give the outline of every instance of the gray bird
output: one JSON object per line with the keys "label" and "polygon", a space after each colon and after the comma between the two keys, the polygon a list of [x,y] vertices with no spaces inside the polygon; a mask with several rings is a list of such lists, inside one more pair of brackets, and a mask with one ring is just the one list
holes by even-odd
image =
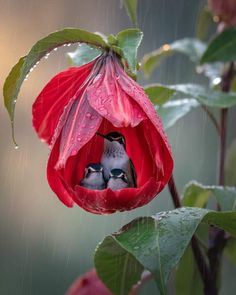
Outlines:
{"label": "gray bird", "polygon": [[107,188],[109,188],[113,190],[117,190],[129,187],[129,185],[127,177],[125,173],[122,169],[113,169],[110,171],[109,178],[109,179],[107,183]]}
{"label": "gray bird", "polygon": [[96,134],[104,138],[104,150],[102,156],[101,161],[104,171],[104,175],[105,181],[109,181],[109,175],[112,169],[121,169],[126,174],[128,181],[128,187],[136,187],[136,174],[134,166],[131,160],[126,152],[125,140],[124,136],[120,133],[116,132],[111,132],[105,135],[98,133]]}
{"label": "gray bird", "polygon": [[81,180],[80,185],[89,189],[96,190],[102,190],[106,188],[106,184],[104,178],[103,171],[103,167],[101,164],[97,163],[90,163],[85,169],[85,171],[84,178]]}

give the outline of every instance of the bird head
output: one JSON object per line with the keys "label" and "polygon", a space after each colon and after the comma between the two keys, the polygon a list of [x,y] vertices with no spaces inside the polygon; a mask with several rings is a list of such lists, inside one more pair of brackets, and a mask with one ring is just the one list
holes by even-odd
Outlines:
{"label": "bird head", "polygon": [[87,177],[93,173],[103,173],[103,166],[99,163],[91,163],[87,165],[85,169],[85,177]]}
{"label": "bird head", "polygon": [[127,177],[125,173],[122,169],[112,169],[110,172],[109,176],[109,180],[110,178],[117,179],[121,179],[125,182],[128,183],[128,181]]}
{"label": "bird head", "polygon": [[96,133],[99,137],[100,136],[106,139],[111,142],[117,142],[123,146],[125,148],[126,143],[125,142],[125,138],[121,133],[117,132],[111,132],[105,135],[102,134],[98,132]]}

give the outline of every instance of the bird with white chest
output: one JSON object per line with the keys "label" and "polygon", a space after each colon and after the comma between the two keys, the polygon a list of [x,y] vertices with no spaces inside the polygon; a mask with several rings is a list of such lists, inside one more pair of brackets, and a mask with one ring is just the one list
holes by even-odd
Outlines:
{"label": "bird with white chest", "polygon": [[104,138],[104,146],[103,153],[101,159],[101,165],[103,166],[104,176],[105,181],[108,182],[109,180],[110,172],[114,169],[120,169],[124,173],[127,178],[128,182],[128,187],[136,187],[136,174],[134,166],[126,151],[125,140],[124,136],[118,132],[111,132],[105,135],[98,133],[96,134]]}

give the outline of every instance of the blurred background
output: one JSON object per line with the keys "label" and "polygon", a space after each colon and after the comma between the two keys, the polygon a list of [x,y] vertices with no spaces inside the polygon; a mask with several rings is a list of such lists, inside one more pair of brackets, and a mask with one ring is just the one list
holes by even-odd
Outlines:
{"label": "blurred background", "polygon": [[[0,146],[1,152],[0,179],[1,187],[0,210],[0,294],[11,295],[63,294],[76,277],[93,267],[93,253],[96,246],[107,234],[117,230],[135,217],[153,214],[156,212],[173,208],[168,190],[164,190],[157,198],[143,208],[128,212],[114,214],[110,216],[97,216],[86,212],[76,206],[72,209],[66,208],[57,198],[50,189],[46,179],[46,168],[49,149],[37,137],[32,128],[31,119],[31,106],[35,98],[49,79],[67,66],[66,52],[76,50],[76,45],[69,47],[63,47],[50,55],[48,59],[42,61],[30,75],[28,80],[23,84],[16,107],[15,133],[19,149],[15,151],[11,138],[11,131],[8,115],[1,102],[0,107]],[[91,31],[98,31],[105,34],[116,33],[121,30],[131,26],[128,18],[119,0],[49,0],[45,1],[27,0],[0,0],[0,26],[1,90],[7,74],[20,57],[26,54],[37,40],[56,30],[66,27],[78,27]],[[217,139],[215,129],[201,110],[195,110],[179,121],[168,133],[175,160],[175,177],[178,188],[181,193],[185,184],[194,179],[205,184],[215,184],[216,175]],[[144,39],[139,52],[140,57],[166,43],[171,42],[180,38],[195,36],[195,27],[198,13],[206,1],[186,0],[148,0],[139,2],[138,11],[139,26],[144,33]],[[141,84],[156,82],[168,84],[177,83],[208,82],[196,74],[192,64],[183,56],[178,55],[164,62],[160,68],[156,70],[151,80],[145,81],[141,72],[138,78]],[[236,287],[235,271],[226,260],[223,267],[223,287],[220,294],[233,294]],[[153,282],[146,284],[138,294],[158,294]],[[233,140],[233,114],[230,110],[228,144]]]}

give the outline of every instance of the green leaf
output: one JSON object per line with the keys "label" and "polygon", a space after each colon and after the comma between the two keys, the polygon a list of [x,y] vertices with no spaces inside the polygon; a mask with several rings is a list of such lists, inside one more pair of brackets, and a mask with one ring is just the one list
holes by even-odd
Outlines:
{"label": "green leaf", "polygon": [[183,196],[182,203],[184,206],[201,207],[205,207],[210,197],[215,197],[220,206],[221,210],[224,211],[236,211],[236,188],[234,187],[213,186],[209,186],[203,185],[194,181],[188,184],[185,188],[185,190]]}
{"label": "green leaf", "polygon": [[[24,57],[20,58],[19,62],[14,66],[5,81],[3,90],[4,98],[5,105],[8,111],[12,124],[12,128],[14,128],[14,113],[16,101],[21,86],[24,80],[27,76],[30,71],[37,62],[55,48],[56,48],[65,44],[81,42],[86,43],[102,48],[107,48],[108,46],[101,36],[82,30],[75,28],[67,28],[53,33],[52,33],[40,40],[33,46],[28,54]],[[14,139],[14,132],[13,134],[13,141]]]}
{"label": "green leaf", "polygon": [[203,295],[203,286],[201,278],[197,267],[195,261],[192,251],[191,247],[189,245],[181,259],[176,271],[175,280],[175,285],[176,295]]}
{"label": "green leaf", "polygon": [[162,105],[172,98],[174,93],[175,93],[175,90],[169,89],[160,85],[151,85],[144,87],[145,92],[148,96],[150,100],[151,100],[153,104]]}
{"label": "green leaf", "polygon": [[226,184],[229,185],[236,186],[236,168],[235,170],[236,164],[236,141],[235,139],[227,151],[225,165],[225,172]]}
{"label": "green leaf", "polygon": [[199,103],[194,99],[179,99],[181,100],[176,100],[170,101],[164,104],[159,107],[155,106],[158,113],[162,120],[165,129],[167,129],[174,125],[177,121],[187,114],[193,109],[199,106]]}
{"label": "green leaf", "polygon": [[[199,101],[199,103],[206,105],[210,107],[223,108],[231,107],[235,105],[236,105],[236,93],[232,92],[228,93],[222,93],[221,91],[217,91],[209,89],[207,89],[199,85],[193,84],[178,84],[174,85],[162,85],[160,86],[165,87],[170,90],[174,90],[185,97],[193,98]],[[158,84],[153,84],[153,86],[155,86],[159,87],[160,85]]]}
{"label": "green leaf", "polygon": [[138,29],[128,29],[126,30],[120,31],[116,36],[117,41],[117,45],[112,47],[117,53],[116,49],[118,48],[121,50],[120,53],[127,61],[128,64],[131,72],[136,75],[137,68],[136,70],[137,60],[137,51],[142,39],[143,35],[143,33]]}
{"label": "green leaf", "polygon": [[231,28],[226,30],[219,34],[211,41],[203,55],[200,61],[202,64],[205,63],[210,63],[218,61],[227,62],[233,61],[236,60],[236,30],[235,28]]}
{"label": "green leaf", "polygon": [[135,26],[136,28],[137,24],[137,0],[123,0],[124,5],[126,9],[128,15],[134,27]]}
{"label": "green leaf", "polygon": [[[118,232],[112,235],[107,236],[98,246],[95,253],[95,266],[99,277],[114,294],[121,295],[128,294],[132,285],[139,279],[143,269],[148,270],[152,273],[161,294],[166,295],[166,285],[170,272],[177,264],[184,253],[194,233],[201,222],[217,226],[222,229],[227,231],[236,237],[236,212],[218,212],[197,208],[181,208],[170,211],[162,212],[153,217],[141,217],[129,223]],[[128,274],[133,269],[134,274],[130,277]]]}
{"label": "green leaf", "polygon": [[[130,290],[134,284],[138,282],[144,269],[140,262],[130,253],[125,249],[116,241],[114,236],[109,236],[105,238],[102,244],[102,247],[98,245],[98,249],[96,249],[95,264],[99,277],[105,282],[108,288],[117,294],[121,295],[123,294],[127,294],[127,290]],[[111,269],[111,264],[113,266]]]}
{"label": "green leaf", "polygon": [[197,63],[198,63],[199,60],[206,47],[205,43],[197,39],[193,38],[183,38],[185,39],[178,40],[174,42],[171,44],[164,44],[163,46],[156,50],[150,53],[145,55],[142,62],[143,66],[143,69],[146,76],[150,76],[154,69],[159,66],[162,61],[167,57],[172,55],[175,53],[181,53],[187,56],[192,62]]}
{"label": "green leaf", "polygon": [[70,65],[79,66],[81,66],[88,63],[93,60],[97,57],[102,53],[101,50],[98,49],[94,47],[92,47],[84,43],[82,44],[80,44],[77,49],[73,52],[70,52],[67,54],[69,58],[69,61]]}

